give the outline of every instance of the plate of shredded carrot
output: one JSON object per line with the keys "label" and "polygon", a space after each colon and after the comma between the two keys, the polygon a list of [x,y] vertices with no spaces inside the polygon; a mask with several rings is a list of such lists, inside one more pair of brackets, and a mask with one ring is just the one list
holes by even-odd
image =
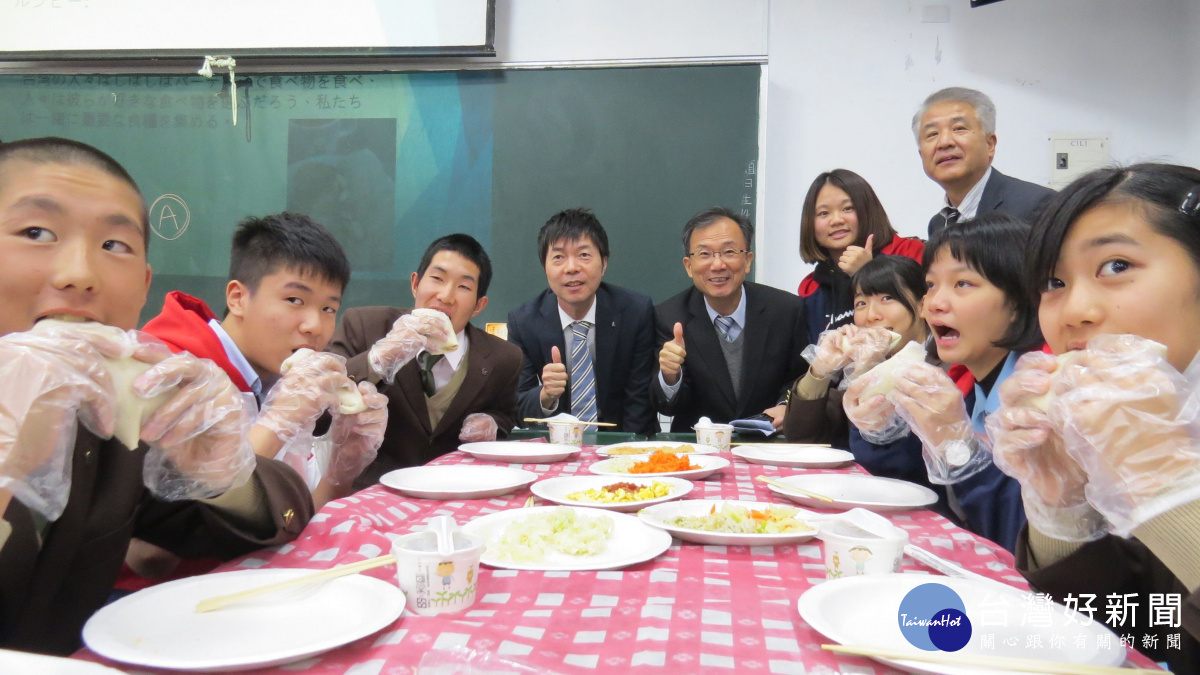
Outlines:
{"label": "plate of shredded carrot", "polygon": [[730,460],[714,455],[680,455],[660,449],[647,457],[617,457],[601,461],[591,465],[589,469],[592,473],[605,476],[622,476],[633,475],[656,476],[671,476],[692,479],[701,479],[713,474],[730,465]]}

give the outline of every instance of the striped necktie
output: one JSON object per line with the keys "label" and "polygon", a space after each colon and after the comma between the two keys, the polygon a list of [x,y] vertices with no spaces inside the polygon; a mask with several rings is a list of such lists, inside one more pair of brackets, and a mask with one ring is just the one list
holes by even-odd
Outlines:
{"label": "striped necktie", "polygon": [[946,206],[940,213],[944,220],[946,227],[952,226],[956,224],[961,216],[960,211],[954,207]]}
{"label": "striped necktie", "polygon": [[570,364],[570,388],[572,405],[571,410],[572,414],[582,421],[598,421],[598,412],[596,403],[595,376],[592,358],[587,341],[588,333],[594,324],[584,321],[575,321],[570,326],[573,338],[569,356]]}
{"label": "striped necktie", "polygon": [[722,316],[718,316],[715,320],[715,324],[718,331],[722,338],[727,342],[733,342],[734,340],[731,336],[731,332],[736,323],[732,317]]}

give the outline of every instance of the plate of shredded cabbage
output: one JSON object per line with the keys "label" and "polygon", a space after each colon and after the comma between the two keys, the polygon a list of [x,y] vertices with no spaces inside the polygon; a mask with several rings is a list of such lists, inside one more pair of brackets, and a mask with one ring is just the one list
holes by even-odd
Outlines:
{"label": "plate of shredded cabbage", "polygon": [[668,532],[682,540],[709,545],[731,545],[768,546],[798,543],[816,537],[818,528],[805,522],[805,518],[816,514],[790,506],[763,502],[720,500],[686,500],[655,505],[639,510],[638,517],[645,523]]}
{"label": "plate of shredded cabbage", "polygon": [[684,479],[665,477],[656,477],[560,476],[539,481],[530,486],[530,490],[539,497],[553,503],[571,506],[585,506],[623,512],[632,512],[646,506],[681,498],[693,490],[693,483]]}
{"label": "plate of shredded cabbage", "polygon": [[513,509],[478,517],[465,524],[461,529],[468,533],[483,536],[487,543],[481,562],[491,567],[522,570],[560,571],[603,570],[620,568],[650,560],[665,552],[671,545],[671,534],[645,524],[634,516],[591,508],[567,506],[549,506]]}

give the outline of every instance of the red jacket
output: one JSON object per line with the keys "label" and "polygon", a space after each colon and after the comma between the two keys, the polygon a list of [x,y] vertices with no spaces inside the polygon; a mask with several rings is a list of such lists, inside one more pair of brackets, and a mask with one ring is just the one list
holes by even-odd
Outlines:
{"label": "red jacket", "polygon": [[251,388],[239,371],[228,358],[224,346],[209,324],[216,316],[202,300],[178,291],[172,291],[166,295],[162,312],[143,327],[142,331],[163,341],[176,353],[186,351],[197,357],[211,360],[221,367],[241,392],[250,392]]}
{"label": "red jacket", "polygon": [[[895,235],[890,242],[873,255],[902,255],[913,259],[920,263],[922,259],[925,243],[917,238],[906,238]],[[798,289],[798,295],[805,297],[811,296],[819,286],[818,282],[814,280],[811,272],[802,281]]]}

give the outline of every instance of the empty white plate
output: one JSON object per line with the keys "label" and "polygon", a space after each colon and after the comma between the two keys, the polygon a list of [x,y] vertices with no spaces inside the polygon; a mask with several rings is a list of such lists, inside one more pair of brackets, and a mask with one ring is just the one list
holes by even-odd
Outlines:
{"label": "empty white plate", "polygon": [[[584,506],[622,512],[631,512],[647,506],[681,498],[690,492],[694,486],[690,481],[678,478],[658,476],[646,478],[632,476],[619,478],[591,475],[593,476],[562,476],[539,481],[533,484],[530,489],[535,495],[553,503],[571,506]],[[657,481],[671,487],[667,496],[644,500],[628,502],[598,502],[570,499],[568,495],[593,489],[598,489],[617,482],[629,482],[646,487]]]}
{"label": "empty white plate", "polygon": [[[653,559],[667,550],[672,540],[669,533],[647,525],[631,515],[589,508],[566,506],[549,506],[513,509],[494,513],[471,520],[461,528],[464,532],[483,536],[489,543],[480,561],[489,566],[508,569],[554,571],[604,570],[624,567]],[[613,521],[613,528],[603,551],[597,554],[576,556],[554,551],[548,552],[540,562],[515,562],[499,559],[491,549],[491,539],[499,536],[508,525],[515,520],[548,512],[560,508],[573,509],[580,518],[608,517]]]}
{"label": "empty white plate", "polygon": [[849,509],[859,507],[878,512],[900,511],[926,507],[937,503],[937,494],[926,487],[900,480],[857,474],[831,474],[788,475],[774,480],[833,498],[833,503],[825,502],[799,493],[793,492],[768,484],[770,490],[793,501],[810,507],[826,509]]}
{"label": "empty white plate", "polygon": [[341,577],[314,587],[264,596],[201,614],[195,611],[200,600],[285,581],[317,571],[309,569],[258,569],[194,576],[143,589],[102,608],[88,620],[83,631],[83,641],[93,651],[109,659],[134,665],[188,671],[237,670],[283,664],[332,649],[384,629],[400,616],[406,600],[398,585],[360,574]]}
{"label": "empty white plate", "polygon": [[697,480],[707,477],[727,467],[732,463],[728,460],[715,455],[695,454],[679,455],[689,458],[692,465],[699,467],[695,469],[657,473],[646,473],[632,474],[627,469],[634,463],[645,460],[645,456],[615,457],[597,462],[589,466],[589,471],[594,474],[605,476],[616,476],[641,478],[669,476]]}
{"label": "empty white plate", "polygon": [[597,454],[604,456],[628,456],[642,454],[650,454],[656,450],[663,449],[678,452],[678,448],[687,446],[691,448],[690,452],[680,454],[716,454],[720,451],[713,446],[690,442],[670,441],[641,441],[615,444],[601,447],[596,450]]}
{"label": "empty white plate", "polygon": [[581,448],[574,446],[535,442],[512,441],[483,442],[467,443],[459,446],[459,449],[481,459],[521,464],[536,463],[548,463],[561,461],[580,452]]}
{"label": "empty white plate", "polygon": [[855,457],[848,451],[833,448],[803,444],[780,444],[741,445],[732,447],[732,454],[750,463],[795,468],[834,468],[853,462]]}
{"label": "empty white plate", "polygon": [[[754,510],[764,510],[772,506],[781,506],[763,502],[724,500],[686,500],[652,506],[639,511],[639,518],[645,523],[665,530],[681,540],[708,545],[772,546],[798,543],[815,537],[818,533],[818,525],[812,524],[809,530],[785,533],[740,533],[720,532],[688,528],[668,522],[679,517],[702,517],[710,514],[714,508],[719,512],[726,503]],[[795,518],[803,522],[808,515],[818,515],[796,508]]]}
{"label": "empty white plate", "polygon": [[506,467],[460,464],[412,467],[396,470],[383,475],[379,480],[383,485],[414,497],[429,499],[476,499],[504,495],[529,485],[538,479],[538,474],[521,469]]}
{"label": "empty white plate", "polygon": [[[916,574],[852,576],[822,583],[804,592],[797,602],[800,618],[830,640],[841,644],[918,651],[901,632],[898,615],[901,602],[910,591],[923,584],[936,583],[947,587],[959,596],[972,627],[971,639],[957,654],[980,657],[1005,657],[1044,660],[1074,665],[1119,666],[1125,661],[1125,647],[1100,621],[1093,621],[1059,605],[1054,605],[1036,621],[1029,621],[1029,593],[998,582]],[[997,675],[1012,671],[879,658],[884,662],[910,672],[944,675]],[[992,648],[985,647],[979,636],[993,634]],[[1106,633],[1110,649],[1098,648],[1098,639]],[[1027,646],[1035,637],[1043,647],[1032,651]],[[933,619],[931,615],[914,619]]]}
{"label": "empty white plate", "polygon": [[94,663],[80,660],[48,656],[24,652],[0,649],[0,673],[36,673],[42,675],[123,675],[120,671]]}

